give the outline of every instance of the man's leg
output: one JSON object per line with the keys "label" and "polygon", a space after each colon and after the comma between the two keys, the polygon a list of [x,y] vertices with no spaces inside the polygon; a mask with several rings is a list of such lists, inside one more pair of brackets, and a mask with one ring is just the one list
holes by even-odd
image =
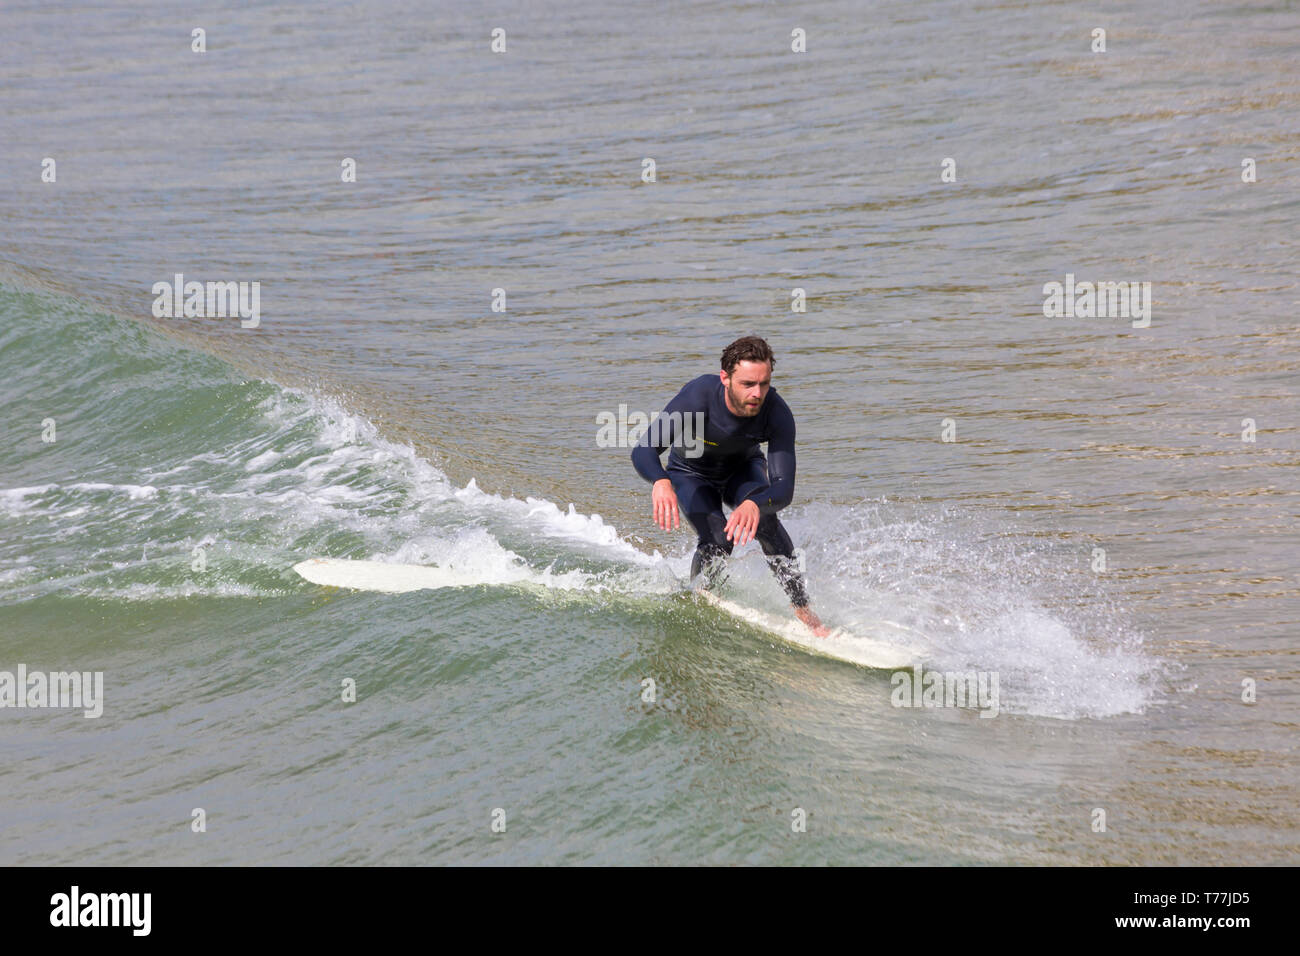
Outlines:
{"label": "man's leg", "polygon": [[[775,514],[761,515],[755,536],[768,560],[769,566],[796,608],[805,607],[809,604],[803,577],[794,558],[794,548],[791,539]],[[732,477],[724,490],[724,501],[732,507],[754,493],[768,486],[767,461],[760,455],[749,459],[745,467]]]}
{"label": "man's leg", "polygon": [[692,559],[691,578],[694,582],[703,571],[706,576],[705,587],[710,589],[721,582],[725,566],[725,560],[734,547],[725,534],[726,520],[722,511],[721,492],[709,482],[696,476],[670,468],[668,472],[678,499],[679,512],[684,513],[697,533],[697,547]]}
{"label": "man's leg", "polygon": [[792,605],[797,608],[809,605],[803,576],[794,557],[794,548],[791,539],[775,514],[761,516],[756,534],[756,538],[768,560],[769,565],[789,597]]}

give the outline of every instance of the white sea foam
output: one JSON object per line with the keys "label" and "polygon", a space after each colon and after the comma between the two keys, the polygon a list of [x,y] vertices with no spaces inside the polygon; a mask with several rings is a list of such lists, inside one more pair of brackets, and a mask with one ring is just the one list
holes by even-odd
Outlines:
{"label": "white sea foam", "polygon": [[[1003,515],[977,515],[953,509],[881,501],[847,507],[812,504],[786,522],[794,538],[805,543],[811,596],[824,615],[856,632],[887,621],[924,640],[927,666],[950,671],[999,671],[1003,712],[1067,718],[1096,717],[1142,712],[1159,696],[1164,666],[1143,649],[1143,636],[1127,625],[1123,611],[1101,597],[1082,609],[1075,598],[1081,589],[1101,591],[1097,578],[1071,558],[1073,553],[1015,533]],[[759,593],[763,561],[735,561],[740,581]]]}
{"label": "white sea foam", "polygon": [[481,585],[530,583],[562,590],[594,589],[600,586],[595,576],[578,568],[556,573],[551,568],[535,569],[522,556],[502,546],[492,535],[482,528],[467,528],[451,535],[425,535],[406,541],[394,551],[372,555],[373,560],[440,567]]}
{"label": "white sea foam", "polygon": [[[304,403],[317,420],[317,441],[329,450],[295,466],[263,477],[293,477],[298,492],[317,501],[389,504],[393,496],[403,496],[413,508],[458,504],[463,521],[489,518],[545,540],[567,544],[580,553],[649,567],[660,560],[635,548],[598,514],[582,514],[571,503],[565,511],[551,501],[532,497],[517,499],[483,491],[472,477],[464,487],[457,489],[437,467],[419,456],[411,446],[385,439],[366,418],[349,413],[336,399],[311,395],[297,390],[286,390],[288,396]],[[285,399],[277,396],[263,404],[268,418],[286,428],[298,424]],[[378,471],[388,479],[387,483],[362,487],[339,484],[354,478],[362,467]],[[388,516],[380,515],[373,519],[383,524]],[[396,551],[384,551],[386,557],[400,552],[401,544]]]}
{"label": "white sea foam", "polygon": [[133,500],[155,497],[158,493],[159,488],[149,485],[127,484],[117,484],[97,482],[82,482],[62,486],[69,490],[76,491],[109,491],[115,493],[123,493]]}
{"label": "white sea foam", "polygon": [[136,582],[120,587],[93,587],[82,591],[86,596],[102,599],[129,601],[148,601],[173,600],[196,597],[258,597],[286,593],[279,590],[270,590],[232,582],[203,583],[198,580],[174,585],[163,585],[147,582]]}
{"label": "white sea foam", "polygon": [[21,487],[0,490],[0,507],[10,514],[15,516],[34,512],[40,510],[35,503],[29,502],[28,498],[45,493],[57,487],[54,483],[45,485]]}

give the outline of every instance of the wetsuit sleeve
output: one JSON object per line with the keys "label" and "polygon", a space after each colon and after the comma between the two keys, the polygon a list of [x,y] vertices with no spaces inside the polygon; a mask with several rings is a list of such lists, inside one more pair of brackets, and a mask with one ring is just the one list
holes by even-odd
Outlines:
{"label": "wetsuit sleeve", "polygon": [[[651,427],[643,435],[631,454],[633,464],[638,474],[651,483],[669,477],[660,460],[662,453],[680,440],[678,422],[685,421],[685,414],[704,410],[699,400],[698,391],[693,382],[682,388]],[[652,444],[652,439],[656,439],[659,444]],[[681,415],[671,415],[678,411]]]}
{"label": "wetsuit sleeve", "polygon": [[789,505],[793,501],[796,469],[795,444],[795,424],[793,415],[783,399],[771,409],[771,428],[768,441],[768,487],[747,497],[759,507],[760,514],[775,513]]}

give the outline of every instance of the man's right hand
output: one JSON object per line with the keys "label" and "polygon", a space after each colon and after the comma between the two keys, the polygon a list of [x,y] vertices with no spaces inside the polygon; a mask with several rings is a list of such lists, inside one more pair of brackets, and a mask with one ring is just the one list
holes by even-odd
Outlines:
{"label": "man's right hand", "polygon": [[680,526],[677,497],[671,483],[670,479],[664,478],[655,482],[652,491],[653,512],[655,523],[665,530],[672,530]]}

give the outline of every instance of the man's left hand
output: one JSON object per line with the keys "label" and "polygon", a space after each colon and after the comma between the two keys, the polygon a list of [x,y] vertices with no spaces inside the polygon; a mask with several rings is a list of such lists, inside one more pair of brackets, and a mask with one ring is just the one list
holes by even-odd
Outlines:
{"label": "man's left hand", "polygon": [[746,543],[754,538],[760,518],[759,508],[753,501],[747,499],[731,512],[725,528],[726,537],[738,546]]}

